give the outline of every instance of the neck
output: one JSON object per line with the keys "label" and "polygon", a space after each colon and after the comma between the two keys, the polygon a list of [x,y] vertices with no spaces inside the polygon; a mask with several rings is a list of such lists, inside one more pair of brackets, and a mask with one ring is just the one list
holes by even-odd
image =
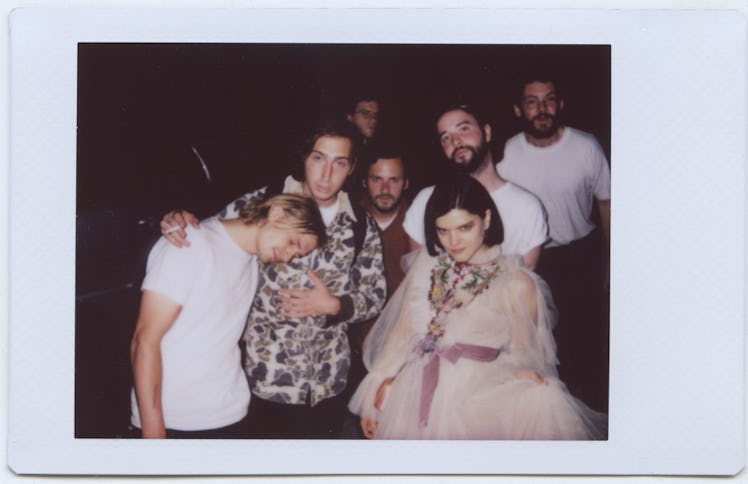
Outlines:
{"label": "neck", "polygon": [[230,237],[242,250],[248,253],[256,255],[258,250],[257,243],[259,232],[259,226],[256,224],[248,225],[239,219],[222,220],[221,222]]}
{"label": "neck", "polygon": [[380,227],[386,224],[395,218],[398,214],[400,209],[399,203],[396,208],[389,212],[383,212],[379,210],[371,203],[369,203],[369,211],[372,216]]}
{"label": "neck", "polygon": [[564,127],[560,126],[552,136],[545,138],[538,138],[533,136],[526,132],[524,133],[525,137],[529,144],[538,147],[542,148],[550,146],[558,142],[562,135],[564,131]]}
{"label": "neck", "polygon": [[473,264],[482,264],[492,260],[495,256],[495,252],[492,248],[496,246],[488,246],[484,244],[476,252],[469,260],[468,263]]}
{"label": "neck", "polygon": [[333,206],[337,201],[339,192],[329,199],[325,200],[320,200],[314,197],[313,193],[309,187],[307,182],[305,180],[302,184],[302,194],[306,196],[310,197],[314,199],[316,204],[321,208],[327,208]]}
{"label": "neck", "polygon": [[488,192],[494,191],[504,185],[506,181],[500,177],[493,162],[491,155],[489,154],[481,165],[475,171],[471,173],[472,177],[481,183]]}

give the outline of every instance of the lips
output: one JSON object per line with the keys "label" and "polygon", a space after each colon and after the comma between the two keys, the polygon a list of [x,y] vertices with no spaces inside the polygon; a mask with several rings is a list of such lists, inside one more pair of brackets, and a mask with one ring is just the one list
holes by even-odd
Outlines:
{"label": "lips", "polygon": [[469,161],[471,156],[474,151],[468,147],[460,147],[453,151],[451,159],[456,162]]}

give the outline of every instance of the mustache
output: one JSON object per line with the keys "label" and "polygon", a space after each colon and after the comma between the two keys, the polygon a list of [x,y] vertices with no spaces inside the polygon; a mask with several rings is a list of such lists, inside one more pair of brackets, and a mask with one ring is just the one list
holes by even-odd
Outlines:
{"label": "mustache", "polygon": [[532,118],[532,121],[541,120],[556,120],[555,116],[546,113],[542,113],[537,115]]}
{"label": "mustache", "polygon": [[477,152],[473,147],[467,146],[462,146],[457,148],[452,152],[451,157],[453,161],[457,161],[455,159],[457,155],[457,152],[461,150],[466,150],[470,152],[475,156]]}

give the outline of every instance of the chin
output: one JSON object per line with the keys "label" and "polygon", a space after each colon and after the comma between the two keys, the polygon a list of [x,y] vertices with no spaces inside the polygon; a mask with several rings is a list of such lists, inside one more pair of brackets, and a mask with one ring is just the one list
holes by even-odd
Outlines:
{"label": "chin", "polygon": [[464,251],[457,254],[451,253],[449,253],[450,257],[456,262],[460,263],[468,261],[470,259]]}
{"label": "chin", "polygon": [[382,205],[374,204],[375,207],[381,212],[386,213],[390,213],[394,210],[395,206],[394,204],[386,205]]}

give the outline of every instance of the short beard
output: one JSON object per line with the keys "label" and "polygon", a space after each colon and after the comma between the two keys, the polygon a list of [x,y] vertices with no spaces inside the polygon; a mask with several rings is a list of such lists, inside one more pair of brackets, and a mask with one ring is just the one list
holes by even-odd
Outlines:
{"label": "short beard", "polygon": [[370,204],[377,209],[380,213],[385,214],[390,214],[396,211],[400,204],[400,199],[392,197],[394,201],[390,207],[381,208],[376,202],[376,199],[369,194],[367,194]]}
{"label": "short beard", "polygon": [[522,130],[530,136],[537,139],[547,139],[553,137],[557,132],[560,126],[560,124],[557,117],[547,114],[544,115],[551,119],[551,124],[547,130],[538,130],[534,125],[534,120],[538,118],[540,114],[529,120],[522,116]]}
{"label": "short beard", "polygon": [[455,159],[457,150],[455,150],[450,158],[455,168],[459,171],[468,175],[473,173],[482,166],[488,152],[488,144],[483,140],[477,148],[469,147],[462,147],[462,149],[466,149],[473,153],[469,163],[461,163]]}

